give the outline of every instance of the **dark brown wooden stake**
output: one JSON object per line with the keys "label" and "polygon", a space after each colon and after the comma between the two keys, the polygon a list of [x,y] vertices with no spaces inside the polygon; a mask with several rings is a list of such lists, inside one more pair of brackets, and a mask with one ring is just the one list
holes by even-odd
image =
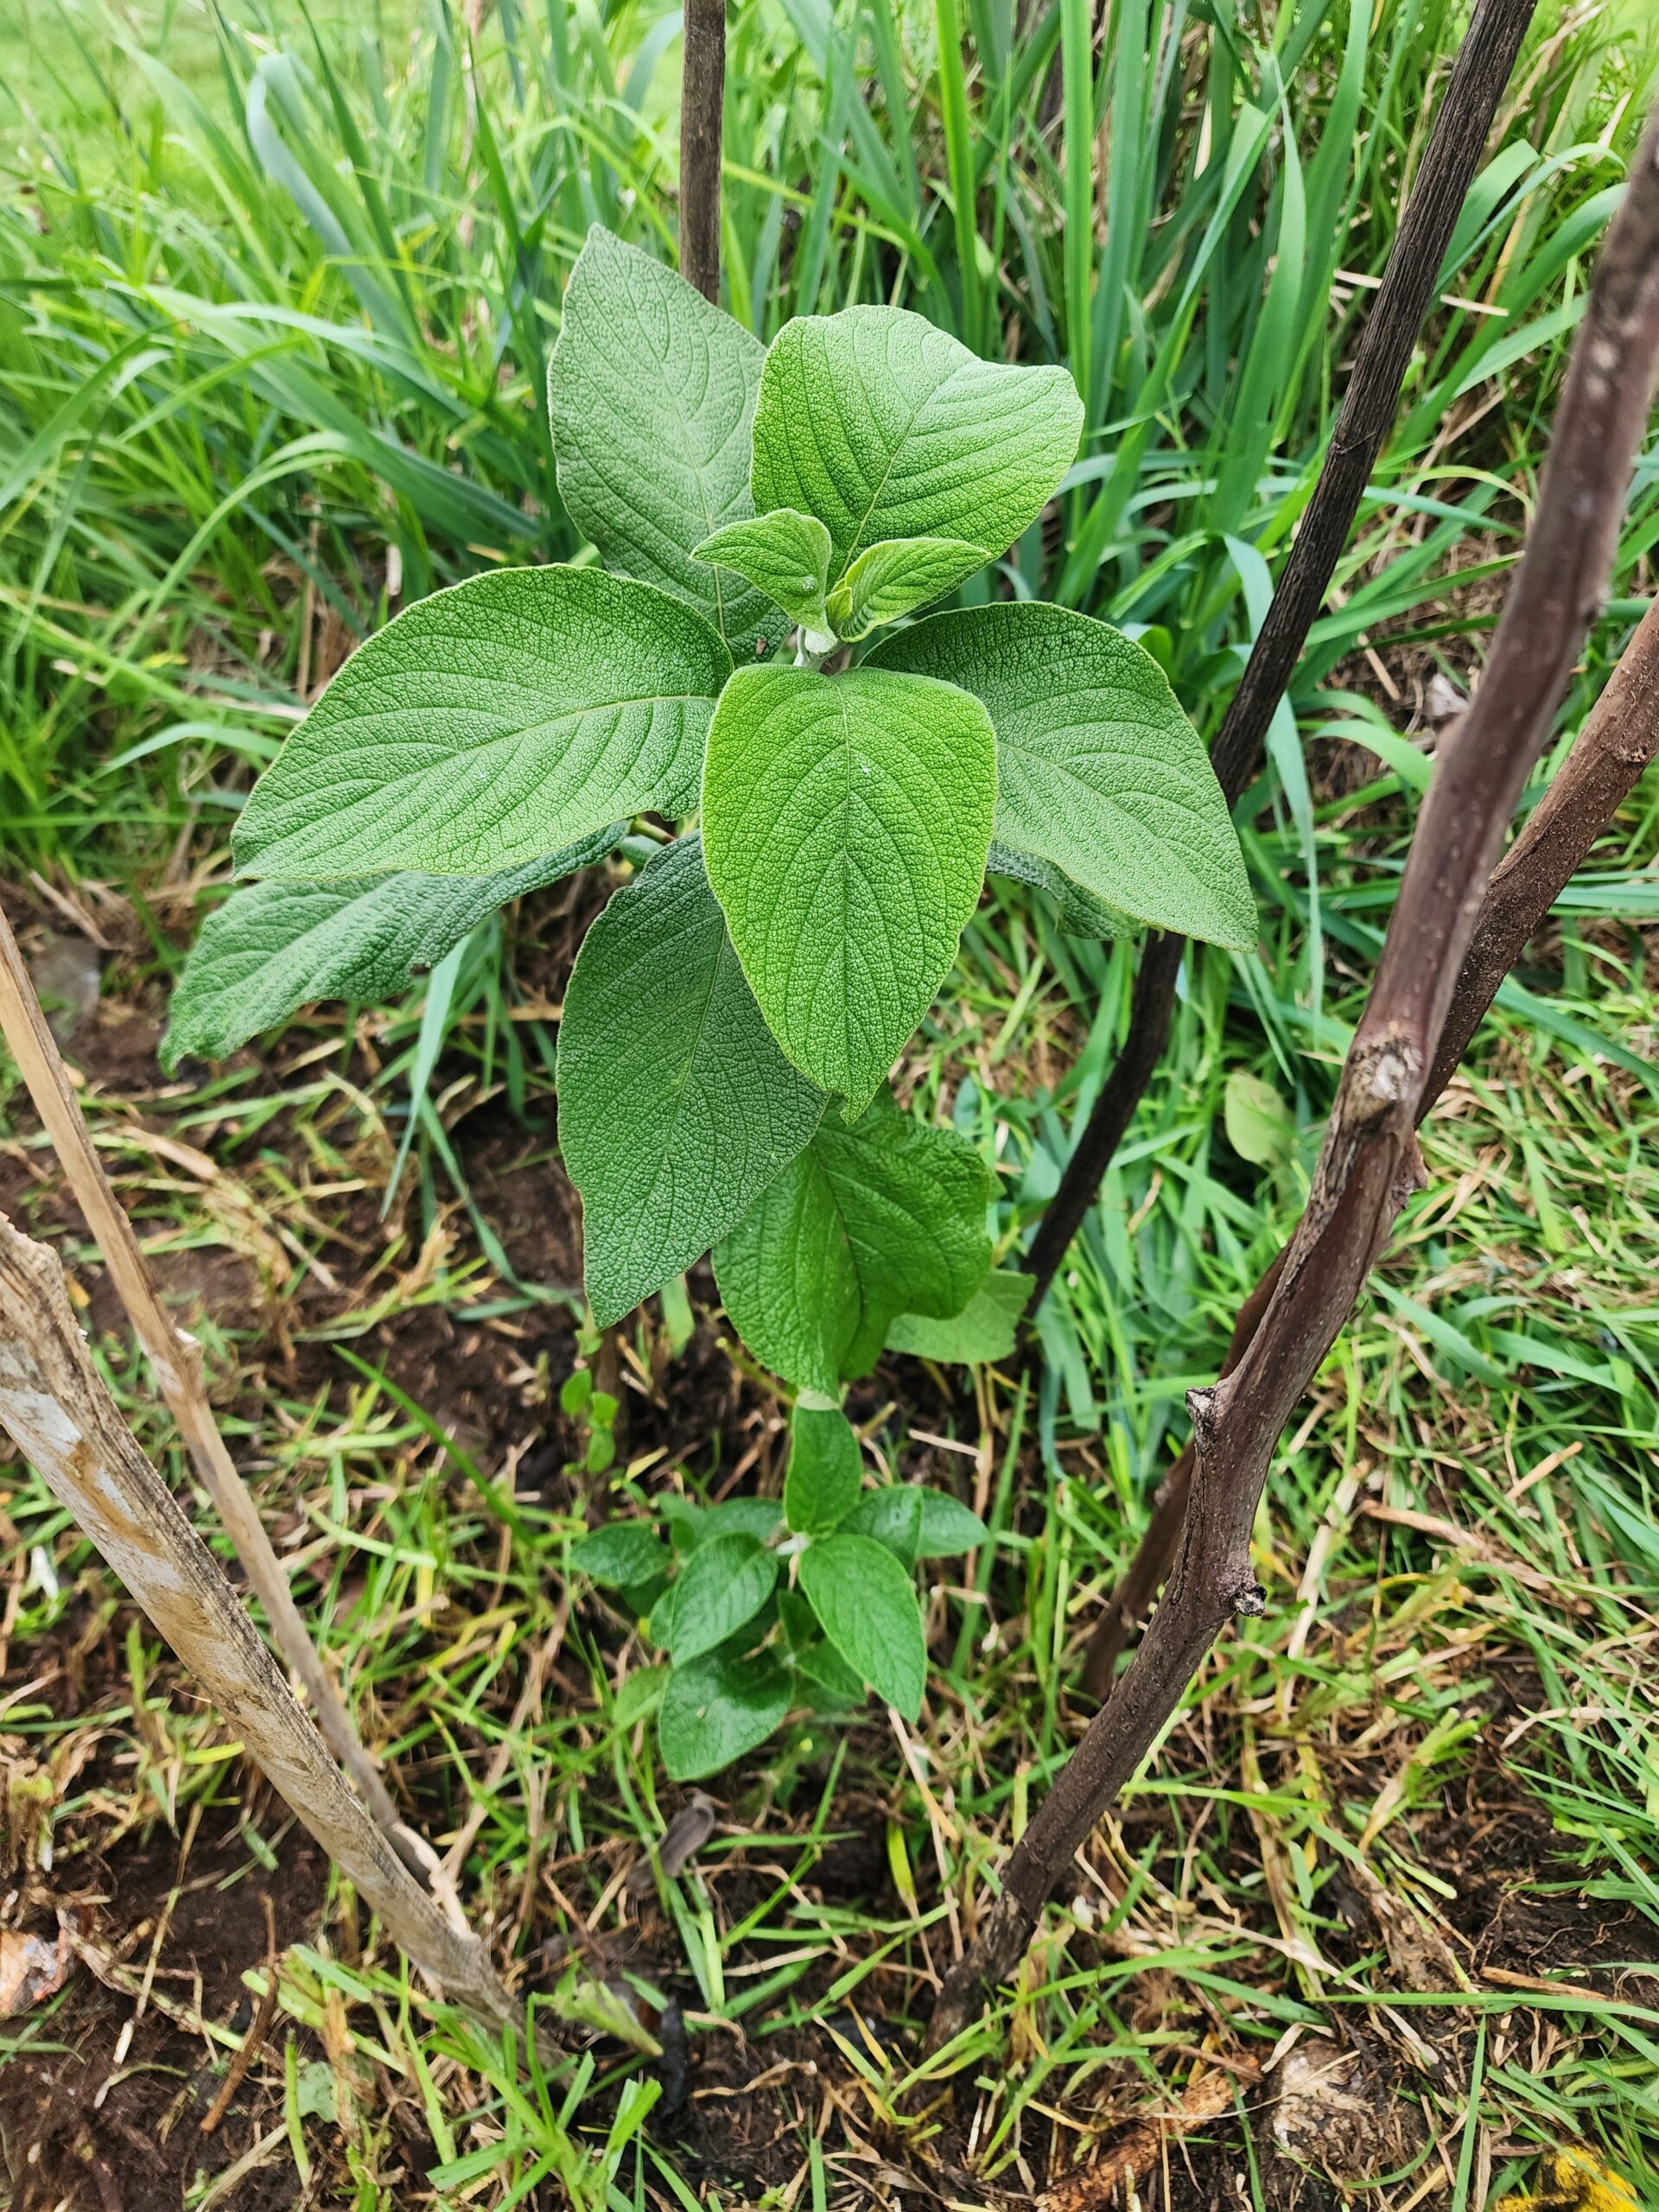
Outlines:
{"label": "dark brown wooden stake", "polygon": [[1084,1840],[1150,1748],[1225,1622],[1264,1610],[1250,1557],[1251,1527],[1273,1453],[1286,1423],[1341,1329],[1406,1198],[1422,1177],[1414,1130],[1507,823],[1541,747],[1606,584],[1635,455],[1659,373],[1659,120],[1650,121],[1600,254],[1561,395],[1532,528],[1471,708],[1439,763],[1420,817],[1369,1000],[1347,1057],[1306,1207],[1258,1327],[1230,1375],[1187,1396],[1196,1447],[1191,1495],[1171,1583],[1132,1662],[1010,1855],[999,1895],[973,1946],[946,1978],[929,2032],[935,2049],[964,2028],[987,1986],[1005,1978],[1025,1951],[1045,1903]]}
{"label": "dark brown wooden stake", "polygon": [[[1211,749],[1211,761],[1230,806],[1257,772],[1268,728],[1324,600],[1395,411],[1418,333],[1436,291],[1440,270],[1536,0],[1480,0],[1452,72],[1365,329],[1324,462],[1244,671]],[[1185,939],[1166,934],[1149,939],[1137,974],[1125,1044],[1045,1212],[1024,1264],[1035,1280],[1027,1311],[1035,1313],[1098,1192],[1099,1185],[1167,1043]]]}
{"label": "dark brown wooden stake", "polygon": [[718,302],[720,289],[722,118],[726,36],[725,0],[684,0],[679,206],[680,273],[709,301]]}
{"label": "dark brown wooden stake", "polygon": [[[1491,877],[1417,1116],[1420,1125],[1445,1088],[1503,981],[1645,768],[1659,755],[1659,600],[1653,601],[1640,622],[1560,771]],[[1085,1657],[1082,1680],[1090,1694],[1104,1697],[1129,1636],[1154,1599],[1174,1557],[1190,1489],[1193,1453],[1189,1443],[1157,1487],[1152,1520],[1127,1573],[1102,1611]],[[1241,1309],[1222,1375],[1232,1372],[1264,1313],[1286,1255],[1282,1250]]]}

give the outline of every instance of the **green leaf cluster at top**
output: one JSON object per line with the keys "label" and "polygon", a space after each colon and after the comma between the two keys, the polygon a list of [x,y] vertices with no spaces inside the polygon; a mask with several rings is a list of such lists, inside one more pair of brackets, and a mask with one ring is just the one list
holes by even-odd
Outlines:
{"label": "green leaf cluster at top", "polygon": [[664,1768],[674,1780],[698,1779],[745,1755],[772,1734],[791,1709],[835,1715],[859,1704],[869,1690],[914,1722],[921,1707],[927,1662],[922,1618],[912,1574],[918,1560],[969,1552],[988,1535],[979,1518],[949,1494],[912,1484],[864,1490],[858,1437],[838,1405],[808,1392],[796,1404],[783,1501],[741,1498],[706,1510],[676,1498],[664,1507],[664,1539],[643,1521],[613,1521],[575,1544],[570,1563],[599,1584],[613,1588],[671,1662],[658,1719]]}
{"label": "green leaf cluster at top", "polygon": [[1025,878],[1059,900],[1063,926],[1106,935],[1154,926],[1246,946],[1255,923],[1238,845],[1202,747],[1151,657],[1107,626],[1058,607],[1013,601],[941,613],[853,645],[943,595],[1020,536],[1055,493],[1075,454],[1082,413],[1065,372],[982,361],[914,314],[872,306],[791,321],[767,348],[655,261],[595,229],[575,264],[548,395],[562,498],[605,563],[488,571],[407,608],[346,662],[253,791],[234,836],[239,871],[265,880],[235,894],[191,957],[168,1049],[221,1052],[321,991],[372,997],[441,957],[497,902],[609,849],[640,816],[680,827],[592,925],[571,976],[559,1036],[560,1144],[583,1204],[588,1287],[596,1321],[609,1324],[710,1250],[730,1315],[754,1351],[797,1386],[832,1395],[891,1342],[936,1358],[1000,1357],[1019,1306],[1018,1279],[991,1275],[988,1171],[970,1145],[898,1113],[886,1076],[945,979],[989,865]]}

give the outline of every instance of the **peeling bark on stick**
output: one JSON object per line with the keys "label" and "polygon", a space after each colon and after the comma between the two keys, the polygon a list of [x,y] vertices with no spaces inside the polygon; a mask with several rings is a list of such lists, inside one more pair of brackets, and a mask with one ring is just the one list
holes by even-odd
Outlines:
{"label": "peeling bark on stick", "polygon": [[380,1918],[392,1938],[445,1996],[495,2024],[512,2019],[516,2010],[480,1941],[423,1890],[347,1783],[220,1569],[127,1427],[94,1367],[69,1303],[60,1265],[50,1249],[27,1239],[0,1215],[0,1424],[93,1542],[295,1813]]}
{"label": "peeling bark on stick", "polygon": [[279,1649],[302,1686],[329,1745],[406,1861],[425,1871],[431,1854],[403,1823],[377,1768],[359,1739],[340,1693],[327,1675],[290,1593],[288,1580],[216,1424],[202,1382],[200,1349],[162,1307],[128,1216],[111,1188],[8,921],[0,910],[0,1027],[186,1445],[194,1465],[265,1612]]}
{"label": "peeling bark on stick", "polygon": [[1281,1430],[1344,1325],[1421,1167],[1414,1130],[1504,832],[1605,591],[1632,466],[1659,373],[1659,118],[1650,119],[1599,257],[1560,398],[1530,534],[1471,709],[1440,763],[1420,817],[1370,995],[1347,1058],[1309,1198],[1266,1312],[1232,1374],[1188,1397],[1195,1448],[1192,1494],[1171,1583],[1130,1665],[1015,1847],[979,1939],[946,1979],[929,2033],[934,2049],[963,2030],[988,1985],[1005,1978],[1025,1950],[1043,1905],[1080,1845],[1148,1750],[1228,1618],[1262,1610],[1249,1551],[1255,1512]]}

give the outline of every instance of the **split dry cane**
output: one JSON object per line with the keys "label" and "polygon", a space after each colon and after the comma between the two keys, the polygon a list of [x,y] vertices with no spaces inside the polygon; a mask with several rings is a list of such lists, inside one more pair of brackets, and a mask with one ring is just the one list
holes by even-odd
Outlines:
{"label": "split dry cane", "polygon": [[389,1935],[448,1998],[499,2024],[515,2009],[480,1941],[422,1887],[347,1783],[317,1730],[304,1713],[220,1568],[131,1434],[95,1369],[69,1302],[60,1264],[50,1249],[29,1240],[0,1215],[0,1422],[202,1687],[264,1773],[385,1924]]}

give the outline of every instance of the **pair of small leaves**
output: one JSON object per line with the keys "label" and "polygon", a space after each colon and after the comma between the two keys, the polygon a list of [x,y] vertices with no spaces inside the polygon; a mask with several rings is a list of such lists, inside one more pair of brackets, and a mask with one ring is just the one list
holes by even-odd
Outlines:
{"label": "pair of small leaves", "polygon": [[766,592],[811,639],[855,641],[876,628],[944,595],[989,557],[984,548],[952,538],[929,537],[884,541],[864,549],[832,586],[829,574],[834,550],[828,529],[817,518],[785,507],[728,525],[696,548],[696,558],[738,573]]}
{"label": "pair of small leaves", "polygon": [[1075,387],[1065,370],[987,363],[916,315],[893,308],[856,307],[830,317],[802,317],[785,326],[765,356],[753,424],[753,518],[729,523],[698,546],[697,558],[749,580],[810,633],[852,640],[945,594],[1017,537],[1049,499],[1076,454],[1083,413]]}
{"label": "pair of small leaves", "polygon": [[[783,1498],[785,1518],[791,1532],[817,1539],[837,1532],[870,1537],[888,1548],[907,1569],[920,1557],[940,1557],[972,1549],[985,1540],[988,1532],[979,1518],[949,1494],[918,1485],[892,1484],[868,1491],[861,1490],[862,1465],[856,1433],[841,1407],[815,1391],[803,1391],[798,1399],[791,1423],[791,1447]],[[993,1277],[991,1281],[1027,1282],[1027,1278]]]}
{"label": "pair of small leaves", "polygon": [[865,551],[900,541],[953,542],[954,555],[937,554],[927,596],[937,596],[1012,543],[1042,509],[1076,455],[1083,408],[1070,375],[1061,367],[1018,367],[983,361],[920,316],[899,308],[859,305],[830,317],[801,317],[785,325],[766,353],[753,426],[753,498],[760,515],[786,508],[818,519],[829,535],[828,585],[838,585]]}
{"label": "pair of small leaves", "polygon": [[798,1571],[800,1588],[836,1651],[857,1679],[912,1720],[917,1717],[925,1676],[925,1640],[911,1573],[918,1558],[947,1556],[971,1550],[986,1541],[988,1532],[976,1516],[949,1494],[918,1486],[894,1484],[861,1493],[829,1533],[819,1535],[802,1554]]}

